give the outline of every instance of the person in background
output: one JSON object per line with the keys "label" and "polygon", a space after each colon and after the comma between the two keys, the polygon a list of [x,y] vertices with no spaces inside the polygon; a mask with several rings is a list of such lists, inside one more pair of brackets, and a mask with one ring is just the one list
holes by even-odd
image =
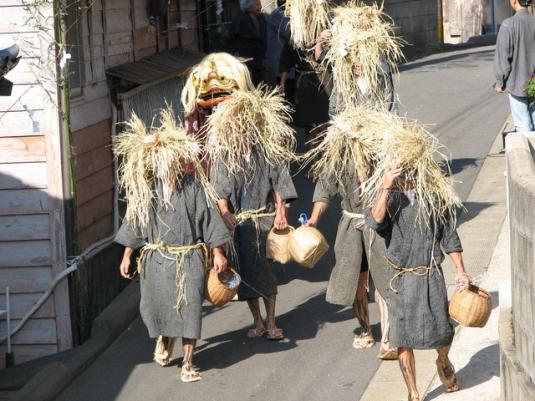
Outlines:
{"label": "person in background", "polygon": [[495,53],[494,68],[496,81],[495,90],[499,93],[508,93],[511,111],[516,131],[533,131],[535,127],[535,103],[532,99],[531,105],[525,93],[529,78],[535,73],[535,16],[528,12],[527,7],[532,4],[532,0],[510,0],[510,4],[515,11],[515,15],[503,21],[498,34]]}
{"label": "person in background", "polygon": [[240,7],[242,11],[242,15],[236,20],[232,24],[229,42],[229,51],[232,55],[246,59],[246,63],[250,71],[253,82],[255,86],[264,81],[269,80],[264,64],[267,50],[267,20],[265,14],[262,13],[262,6],[260,0],[240,0]]}
{"label": "person in background", "polygon": [[287,42],[283,49],[280,61],[280,70],[281,74],[280,91],[286,96],[287,91],[292,89],[288,82],[295,71],[295,101],[294,99],[295,111],[293,121],[294,125],[304,129],[305,142],[309,147],[313,146],[323,131],[326,122],[329,121],[329,96],[323,83],[323,78],[319,65],[313,61],[309,52],[299,50],[294,48],[290,42]]}
{"label": "person in background", "polygon": [[265,66],[267,74],[266,78],[266,82],[273,87],[278,84],[280,80],[279,63],[284,45],[289,41],[290,35],[289,20],[284,14],[284,10],[285,0],[277,0],[277,7],[272,11],[267,20],[267,49]]}

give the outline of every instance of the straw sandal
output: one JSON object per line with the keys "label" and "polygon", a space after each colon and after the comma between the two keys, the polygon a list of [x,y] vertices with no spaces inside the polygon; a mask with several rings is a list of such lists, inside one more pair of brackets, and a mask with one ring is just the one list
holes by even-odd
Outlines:
{"label": "straw sandal", "polygon": [[167,349],[165,348],[163,340],[163,336],[159,336],[157,340],[153,358],[156,363],[164,367],[169,365],[172,356],[175,340],[175,338],[168,338],[167,343]]}
{"label": "straw sandal", "polygon": [[355,336],[352,345],[353,348],[358,349],[366,349],[370,348],[374,346],[375,342],[371,333],[362,333],[358,336]]}
{"label": "straw sandal", "polygon": [[247,337],[250,338],[258,338],[264,336],[265,332],[266,334],[266,329],[263,327],[254,327],[256,328],[249,329],[247,333]]}
{"label": "straw sandal", "polygon": [[278,328],[273,328],[275,329],[268,330],[267,339],[273,341],[279,341],[284,339],[284,333],[282,329]]}
{"label": "straw sandal", "polygon": [[397,360],[398,358],[398,354],[396,349],[386,350],[381,346],[379,352],[377,356],[378,359],[385,360]]}
{"label": "straw sandal", "polygon": [[459,391],[459,387],[457,383],[457,379],[454,367],[448,359],[447,366],[442,366],[438,359],[436,362],[437,368],[437,372],[447,394],[448,393]]}
{"label": "straw sandal", "polygon": [[192,365],[183,365],[181,369],[180,378],[182,382],[187,383],[200,381],[202,378],[198,368]]}

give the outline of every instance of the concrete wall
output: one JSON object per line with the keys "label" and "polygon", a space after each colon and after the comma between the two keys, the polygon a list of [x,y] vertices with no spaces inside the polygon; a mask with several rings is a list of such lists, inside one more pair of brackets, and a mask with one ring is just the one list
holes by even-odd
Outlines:
{"label": "concrete wall", "polygon": [[410,44],[405,49],[406,54],[414,51],[424,49],[428,46],[433,45],[438,43],[439,38],[437,30],[438,26],[438,2],[435,0],[384,0],[385,12],[392,17],[397,28],[397,34],[404,38]]}
{"label": "concrete wall", "polygon": [[[533,156],[535,141],[529,141],[523,134],[515,133],[507,136],[507,157],[510,225],[511,231],[511,252],[512,312],[510,321],[501,321],[502,377],[502,396],[503,400],[519,401],[535,399],[535,249],[535,160]],[[510,327],[511,333],[507,333],[506,327]]]}

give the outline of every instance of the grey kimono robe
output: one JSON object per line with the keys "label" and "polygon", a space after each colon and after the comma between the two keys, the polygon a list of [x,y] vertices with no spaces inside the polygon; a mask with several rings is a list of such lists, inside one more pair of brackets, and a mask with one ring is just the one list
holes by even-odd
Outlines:
{"label": "grey kimono robe", "polygon": [[419,275],[408,272],[395,276],[399,272],[391,267],[388,272],[395,292],[389,287],[387,298],[390,322],[389,335],[391,344],[396,347],[404,347],[418,349],[426,349],[437,348],[451,344],[454,333],[452,325],[449,319],[447,292],[445,282],[440,265],[444,259],[444,253],[462,252],[462,247],[453,219],[447,220],[447,224],[433,221],[427,223],[417,221],[417,204],[412,204],[403,192],[392,192],[388,201],[388,214],[381,223],[377,223],[371,213],[371,209],[366,210],[366,223],[384,237],[387,250],[386,255],[392,263],[400,267],[435,266],[425,274]]}
{"label": "grey kimono robe", "polygon": [[[364,224],[364,217],[360,218],[351,217],[342,212],[338,227],[334,249],[335,261],[330,277],[327,289],[326,300],[331,303],[348,306],[353,306],[360,272],[369,269],[375,285],[381,295],[385,297],[388,284],[384,240]],[[333,179],[321,179],[316,185],[313,197],[313,202],[319,202],[330,203],[336,195],[341,196],[341,209],[350,213],[363,214],[362,206],[359,193],[359,182],[355,173],[353,178],[344,185],[340,185]]]}
{"label": "grey kimono robe", "polygon": [[[141,267],[140,281],[141,291],[140,313],[152,339],[160,336],[199,339],[201,334],[201,317],[204,288],[205,270],[202,250],[195,250],[185,255],[182,270],[185,275],[185,294],[186,300],[178,312],[175,307],[177,298],[176,271],[176,264],[172,256],[157,252],[148,252]],[[115,241],[126,247],[139,248],[146,243],[157,243],[162,240],[166,245],[186,246],[204,242],[213,247],[220,246],[229,242],[231,238],[215,206],[209,207],[202,186],[191,177],[185,177],[180,187],[175,190],[171,196],[169,206],[165,207],[159,201],[153,208],[149,225],[143,232],[127,223],[123,223],[116,236]]]}
{"label": "grey kimono robe", "polygon": [[[253,154],[251,163],[255,164],[256,168],[252,177],[241,174],[233,176],[228,173],[224,163],[215,161],[212,169],[211,180],[219,197],[228,201],[232,213],[238,213],[242,211],[255,210],[265,207],[267,211],[275,211],[273,192],[278,193],[284,201],[288,202],[297,199],[297,194],[287,167],[283,166],[271,166],[262,158]],[[243,281],[238,293],[240,300],[254,299],[263,296],[277,295],[277,281],[272,261],[266,259],[266,243],[267,235],[273,225],[274,217],[263,217],[258,219],[258,228],[252,220],[248,220],[236,227],[234,234],[234,244],[237,256],[237,266]]]}

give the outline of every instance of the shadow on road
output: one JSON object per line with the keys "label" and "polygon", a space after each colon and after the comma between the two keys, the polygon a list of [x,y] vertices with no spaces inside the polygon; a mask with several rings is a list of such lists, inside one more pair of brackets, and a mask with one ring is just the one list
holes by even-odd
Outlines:
{"label": "shadow on road", "polygon": [[459,210],[458,218],[459,226],[473,219],[480,213],[484,210],[494,205],[494,203],[488,202],[464,202],[464,209]]}
{"label": "shadow on road", "polygon": [[[206,371],[213,369],[222,369],[240,362],[260,353],[267,353],[280,352],[292,349],[298,346],[297,342],[314,338],[326,323],[335,323],[354,319],[353,311],[349,308],[330,304],[325,301],[325,294],[322,292],[302,303],[286,313],[277,317],[277,324],[285,329],[286,340],[279,342],[272,342],[262,338],[250,339],[244,336],[246,328],[241,327],[236,330],[205,339],[205,343],[198,347],[196,353],[196,363]],[[377,323],[371,328],[378,339],[379,337],[379,327]],[[180,365],[180,358],[173,362]]]}
{"label": "shadow on road", "polygon": [[[495,343],[480,350],[472,356],[467,364],[457,372],[457,376],[461,390],[472,388],[488,381],[495,377],[499,376],[499,344]],[[427,394],[423,401],[430,401],[444,394],[443,386],[440,385]],[[492,302],[492,307],[493,311],[499,307],[499,292],[491,292]]]}
{"label": "shadow on road", "polygon": [[[400,72],[407,71],[433,65],[446,63],[452,61],[460,61],[469,58],[471,58],[479,60],[492,61],[494,56],[494,49],[486,49],[488,50],[483,50],[450,55],[442,57],[434,58],[427,60],[403,65],[399,67]],[[462,64],[463,68],[470,67],[469,63],[463,62]],[[447,66],[450,68],[452,68],[456,65],[452,63],[452,64]]]}

